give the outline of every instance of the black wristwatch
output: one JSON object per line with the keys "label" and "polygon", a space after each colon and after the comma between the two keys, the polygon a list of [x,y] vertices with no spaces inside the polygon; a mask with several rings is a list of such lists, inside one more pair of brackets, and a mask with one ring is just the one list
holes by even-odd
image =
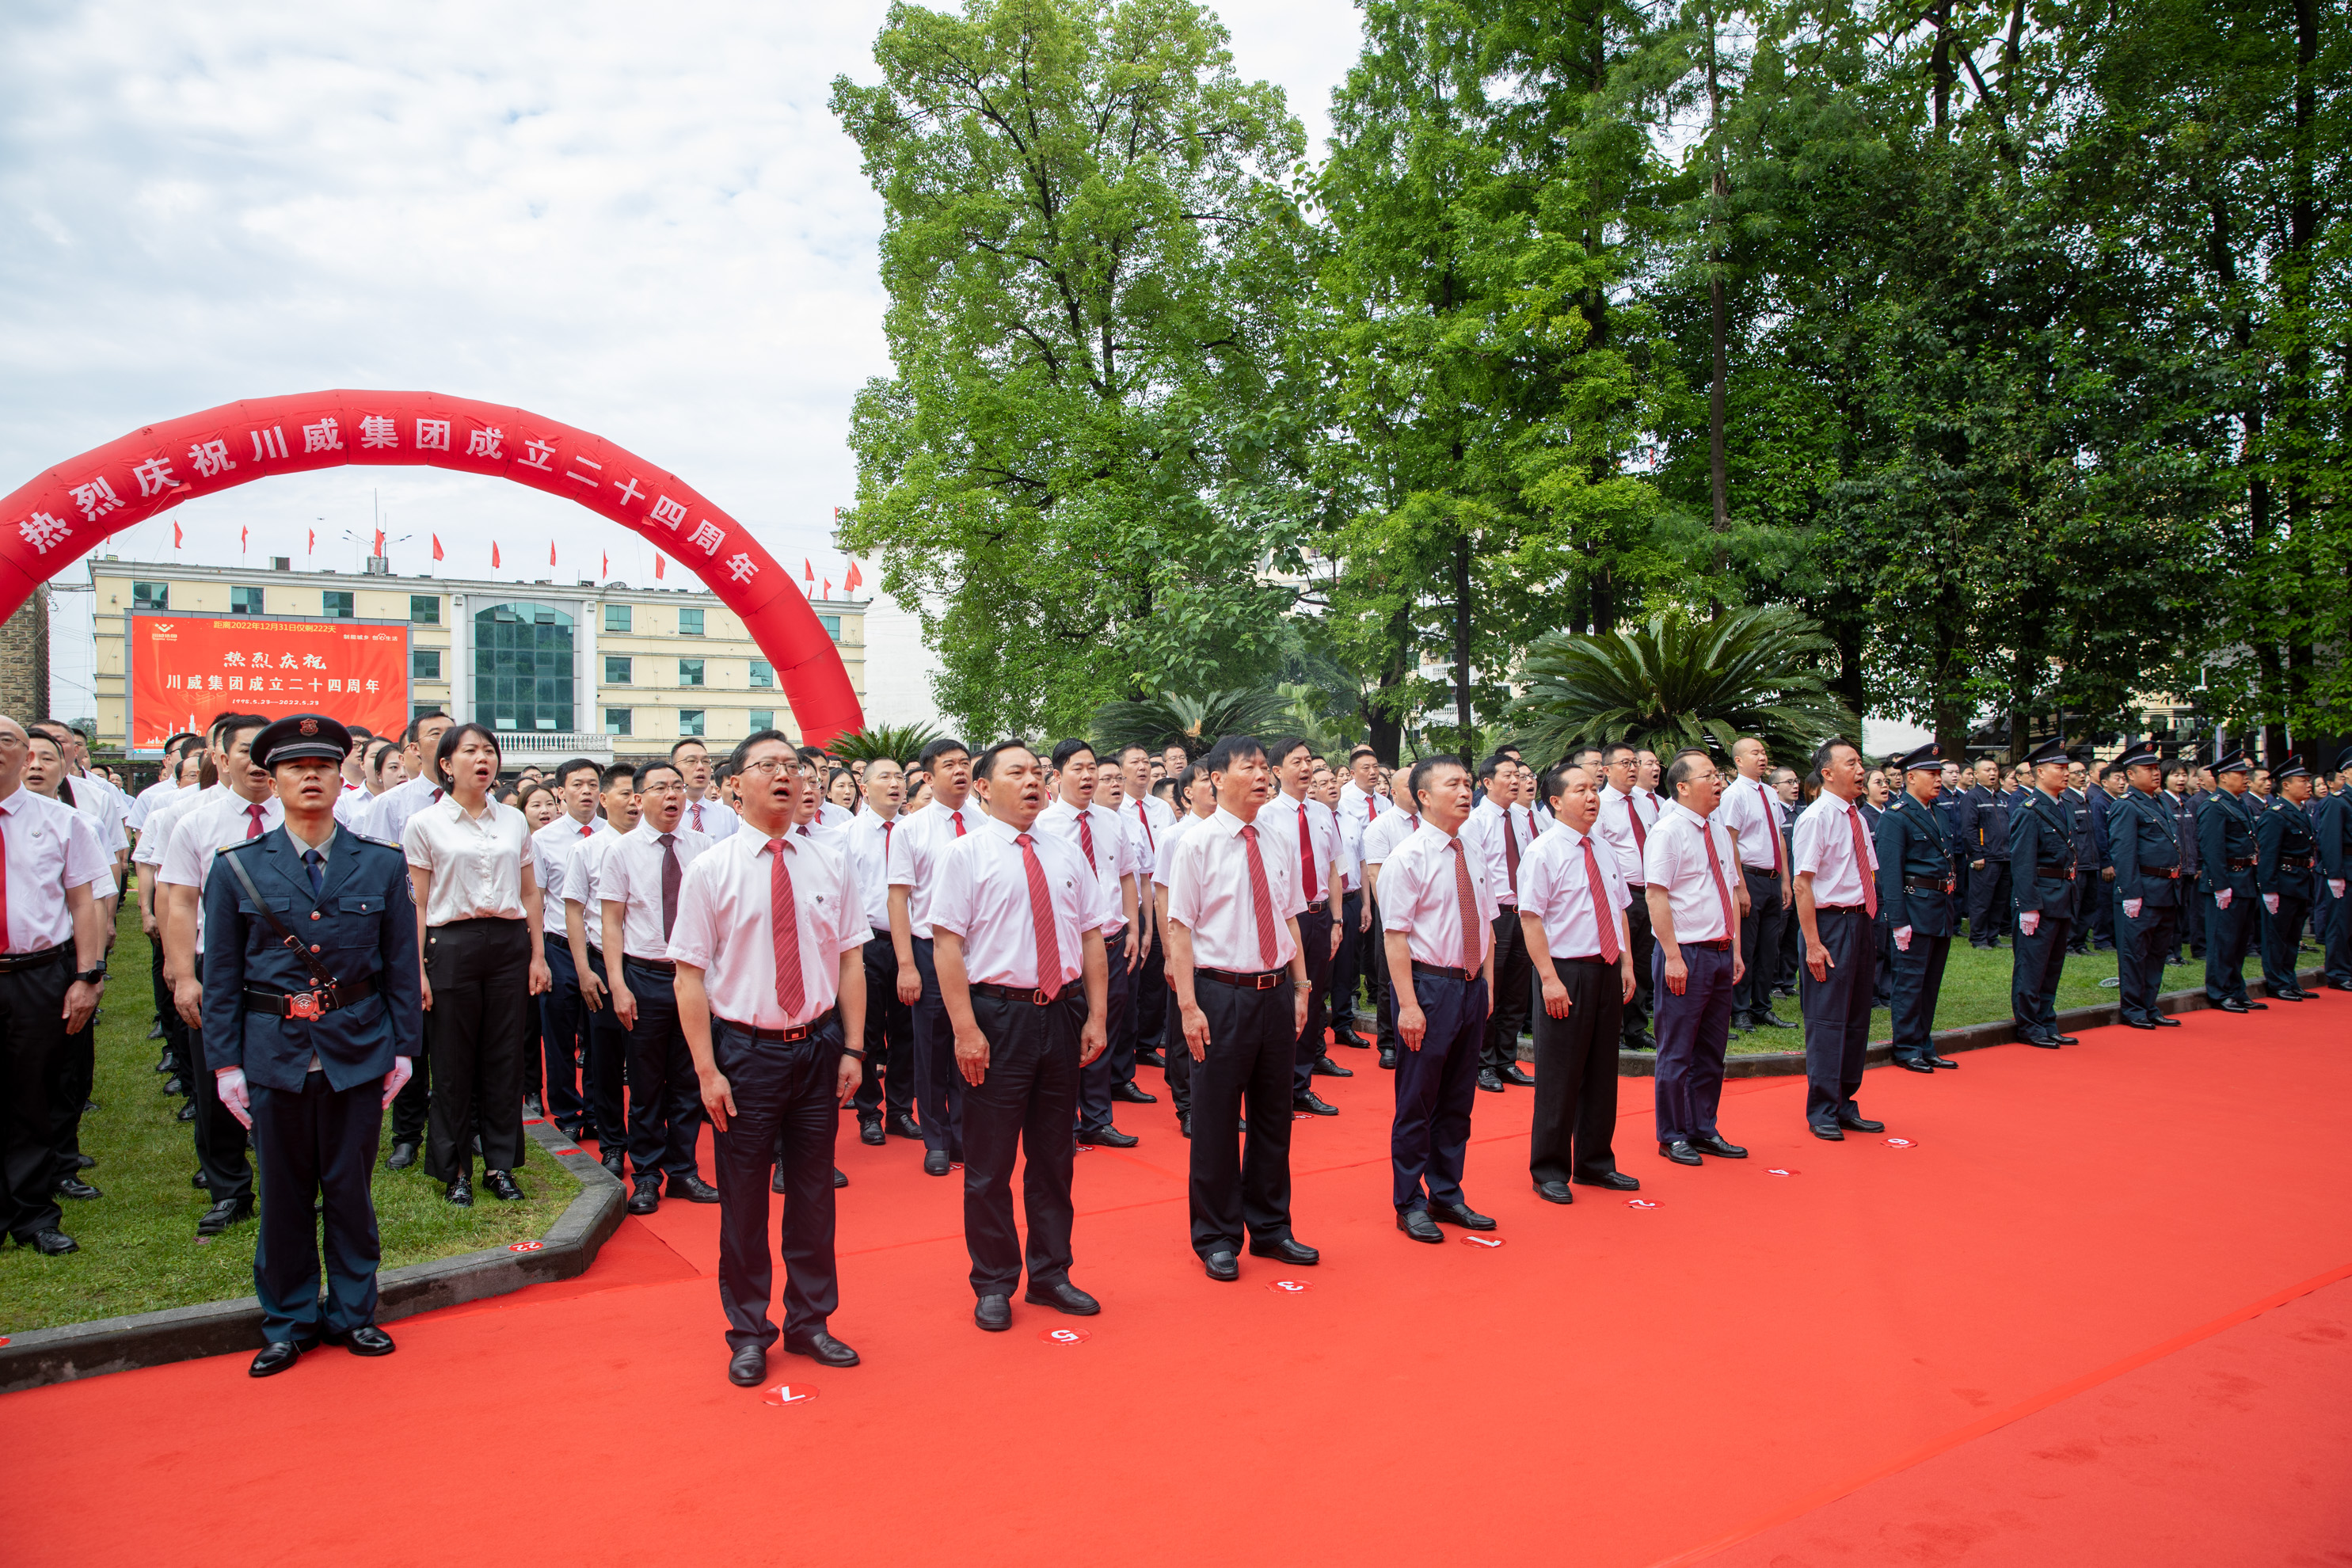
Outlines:
{"label": "black wristwatch", "polygon": [[100,963],[90,970],[78,973],[74,977],[77,981],[96,984],[102,982],[107,977],[108,970],[106,962],[102,958]]}

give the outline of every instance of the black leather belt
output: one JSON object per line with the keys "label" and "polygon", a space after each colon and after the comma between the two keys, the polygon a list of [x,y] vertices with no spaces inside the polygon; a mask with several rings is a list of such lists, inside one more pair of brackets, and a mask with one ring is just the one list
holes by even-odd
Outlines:
{"label": "black leather belt", "polygon": [[2070,880],[2074,879],[2075,869],[2073,865],[2036,865],[2036,875],[2042,878]]}
{"label": "black leather belt", "polygon": [[377,992],[373,978],[363,978],[339,984],[331,990],[316,990],[289,993],[248,984],[243,992],[247,1010],[289,1018],[302,1019],[315,1018],[353,1004]]}
{"label": "black leather belt", "polygon": [[1285,968],[1247,973],[1202,967],[1195,970],[1195,979],[1210,981],[1232,988],[1254,991],[1265,991],[1276,989],[1281,984],[1287,972]]}
{"label": "black leather belt", "polygon": [[0,955],[0,973],[14,973],[42,968],[66,958],[71,951],[70,944],[59,944],[48,949],[34,952]]}
{"label": "black leather belt", "polygon": [[2256,868],[2257,861],[2254,858],[2228,858],[2222,862],[2228,870],[2250,870]]}
{"label": "black leather belt", "polygon": [[1308,902],[1305,905],[1304,913],[1322,913],[1327,911],[1328,907],[1328,900],[1325,899]]}
{"label": "black leather belt", "polygon": [[2179,867],[2168,867],[2166,868],[2142,868],[2140,874],[2144,877],[2160,878],[2166,879],[2178,879],[2184,874]]}
{"label": "black leather belt", "polygon": [[829,1008],[824,1014],[806,1024],[782,1029],[760,1028],[736,1024],[722,1018],[715,1020],[720,1026],[734,1030],[757,1042],[769,1043],[800,1043],[815,1036],[834,1015],[834,1009]]}
{"label": "black leather belt", "polygon": [[1854,912],[1863,911],[1867,908],[1863,903],[1836,905],[1816,905],[1816,913],[1846,912]]}
{"label": "black leather belt", "polygon": [[1614,961],[1608,960],[1597,953],[1570,957],[1560,957],[1555,954],[1555,963],[1612,967],[1615,967]]}
{"label": "black leather belt", "polygon": [[1059,993],[1050,994],[1040,988],[1023,988],[991,983],[972,982],[969,987],[971,992],[1013,1001],[1024,1002],[1039,1006],[1046,1005],[1055,1000]]}
{"label": "black leather belt", "polygon": [[1925,894],[1931,893],[1951,894],[1956,890],[1956,881],[1921,883],[1906,881],[1903,886],[1906,892]]}
{"label": "black leather belt", "polygon": [[675,962],[648,959],[625,954],[625,964],[638,967],[662,975],[674,977],[677,968]]}
{"label": "black leather belt", "polygon": [[1416,975],[1425,975],[1471,983],[1482,978],[1481,973],[1456,966],[1443,966],[1426,963],[1417,960],[1412,962],[1412,971]]}
{"label": "black leather belt", "polygon": [[2279,866],[2284,869],[2307,870],[2313,868],[2315,862],[2315,857],[2293,858],[2282,856]]}
{"label": "black leather belt", "polygon": [[1727,937],[1722,939],[1702,940],[1680,939],[1677,942],[1677,946],[1697,947],[1720,952],[1729,952],[1732,946],[1731,940]]}

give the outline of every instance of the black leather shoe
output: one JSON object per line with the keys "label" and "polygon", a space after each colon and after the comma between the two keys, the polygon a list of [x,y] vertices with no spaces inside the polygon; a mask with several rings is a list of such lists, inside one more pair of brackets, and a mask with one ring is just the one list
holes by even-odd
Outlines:
{"label": "black leather shoe", "polygon": [[1808,1128],[1813,1136],[1823,1141],[1844,1141],[1844,1132],[1837,1125],[1808,1122]]}
{"label": "black leather shoe", "polygon": [[950,1162],[946,1152],[942,1150],[928,1150],[925,1154],[922,1168],[926,1174],[933,1176],[944,1176],[950,1173]]}
{"label": "black leather shoe", "polygon": [[1294,1099],[1293,1109],[1297,1110],[1304,1110],[1318,1116],[1338,1116],[1339,1110],[1311,1092]]}
{"label": "black leather shoe", "polygon": [[1611,1172],[1601,1176],[1590,1178],[1582,1177],[1572,1177],[1574,1184],[1597,1187],[1611,1191],[1632,1192],[1640,1190],[1641,1184],[1639,1180],[1621,1172]]}
{"label": "black leather shoe", "polygon": [[836,1190],[845,1188],[850,1184],[845,1174],[839,1167],[835,1166],[833,1170],[833,1185]]}
{"label": "black leather shoe", "polygon": [[1573,1204],[1574,1198],[1572,1191],[1568,1183],[1554,1181],[1546,1181],[1535,1184],[1537,1195],[1548,1202],[1562,1205]]}
{"label": "black leather shoe", "polygon": [[1419,1208],[1408,1208],[1398,1212],[1397,1227],[1414,1241],[1433,1244],[1442,1243],[1444,1238],[1437,1225],[1426,1211]]}
{"label": "black leather shoe", "polygon": [[1475,1231],[1488,1231],[1496,1228],[1496,1220],[1473,1210],[1465,1202],[1451,1205],[1433,1205],[1429,1211],[1432,1218],[1439,1222]]}
{"label": "black leather shoe", "polygon": [[418,1146],[414,1142],[395,1142],[387,1162],[388,1168],[395,1170],[405,1169],[415,1164],[418,1156]]}
{"label": "black leather shoe", "polygon": [[1768,1010],[1755,1016],[1755,1026],[1764,1028],[1794,1029],[1800,1027],[1798,1024],[1781,1017],[1773,1012]]}
{"label": "black leather shoe", "polygon": [[1209,1279],[1223,1282],[1231,1282],[1239,1279],[1238,1258],[1233,1251],[1220,1250],[1205,1256],[1202,1262]]}
{"label": "black leather shoe", "polygon": [[201,1191],[206,1190],[208,1185],[205,1173],[200,1168],[192,1177],[191,1184],[193,1188]]}
{"label": "black leather shoe", "polygon": [[755,1387],[764,1381],[766,1367],[766,1352],[759,1345],[747,1345],[736,1351],[730,1358],[727,1375],[730,1383],[742,1387]]}
{"label": "black leather shoe", "polygon": [[692,1173],[670,1176],[666,1184],[670,1195],[682,1195],[693,1203],[709,1205],[719,1204],[721,1200],[719,1191],[716,1186],[700,1179],[698,1175]]}
{"label": "black leather shoe", "polygon": [[1935,1070],[1933,1064],[1924,1058],[1897,1057],[1893,1059],[1893,1064],[1903,1069],[1932,1075]]}
{"label": "black leather shoe", "polygon": [[1283,1237],[1269,1241],[1252,1240],[1247,1247],[1251,1255],[1297,1266],[1313,1266],[1319,1263],[1319,1251],[1290,1237]]}
{"label": "black leather shoe", "polygon": [[1676,1140],[1669,1142],[1661,1142],[1658,1146],[1660,1154],[1673,1163],[1689,1166],[1703,1166],[1704,1161],[1689,1142]]}
{"label": "black leather shoe", "polygon": [[187,1091],[184,1080],[176,1075],[167,1079],[161,1089],[162,1093],[167,1096],[174,1096],[184,1095]]}
{"label": "black leather shoe", "polygon": [[1123,1149],[1136,1147],[1140,1141],[1138,1137],[1122,1132],[1113,1125],[1107,1124],[1102,1127],[1079,1132],[1077,1138],[1079,1142],[1093,1145]]}
{"label": "black leather shoe", "polygon": [[447,1186],[445,1193],[445,1202],[455,1206],[472,1206],[473,1195],[470,1184],[467,1179],[461,1178]]}
{"label": "black leather shoe", "polygon": [[1930,1053],[1923,1058],[1932,1067],[1938,1069],[1957,1070],[1960,1063],[1935,1053]]}
{"label": "black leather shoe", "polygon": [[52,1257],[70,1254],[79,1250],[79,1245],[71,1237],[55,1228],[37,1231],[30,1246],[40,1255]]}
{"label": "black leather shoe", "polygon": [[196,1232],[199,1237],[216,1237],[226,1232],[231,1226],[251,1218],[254,1213],[253,1199],[225,1199],[211,1205],[197,1223]]}
{"label": "black leather shoe", "polygon": [[526,1095],[524,1101],[524,1114],[526,1118],[540,1118],[543,1116],[543,1110],[540,1100],[536,1095]]}
{"label": "black leather shoe", "polygon": [[2259,1011],[2267,1010],[2267,1004],[2263,1002],[2257,1002],[2249,1001],[2245,1005],[2248,1011]]}
{"label": "black leather shoe", "polygon": [[1180,1112],[1179,1123],[1181,1135],[1188,1141],[1192,1136],[1192,1119],[1189,1111]]}
{"label": "black leather shoe", "polygon": [[651,1177],[639,1179],[634,1185],[625,1205],[628,1214],[639,1215],[650,1215],[657,1211],[661,1196],[659,1184]]}
{"label": "black leather shoe", "polygon": [[843,1342],[820,1330],[796,1340],[788,1336],[782,1342],[786,1352],[808,1357],[825,1366],[839,1368],[854,1367],[861,1363],[858,1354]]}
{"label": "black leather shoe", "polygon": [[341,1334],[329,1333],[323,1336],[327,1343],[341,1346],[354,1355],[373,1357],[393,1354],[397,1347],[390,1335],[375,1324],[367,1324]]}
{"label": "black leather shoe", "polygon": [[1310,1076],[1323,1076],[1343,1079],[1354,1077],[1353,1069],[1341,1066],[1326,1055],[1318,1057],[1310,1066]]}
{"label": "black leather shoe", "polygon": [[102,1191],[94,1185],[78,1178],[68,1178],[58,1183],[54,1191],[58,1197],[74,1201],[88,1201],[103,1197]]}
{"label": "black leather shoe", "polygon": [[922,1134],[919,1125],[910,1114],[902,1111],[892,1113],[887,1120],[886,1126],[888,1132],[905,1139],[920,1140]]}
{"label": "black leather shoe", "polygon": [[165,1032],[162,1022],[159,1018],[151,1024],[151,1027],[144,1037],[150,1041],[163,1039]]}
{"label": "black leather shoe", "polygon": [[878,1120],[860,1121],[859,1139],[861,1143],[869,1146],[882,1146],[886,1142],[886,1134],[882,1124]]}
{"label": "black leather shoe", "polygon": [[1724,1158],[1740,1159],[1748,1157],[1748,1151],[1743,1147],[1731,1144],[1717,1134],[1689,1139],[1690,1145],[1699,1152]]}
{"label": "black leather shoe", "polygon": [[1844,1130],[1867,1133],[1876,1133],[1885,1131],[1885,1122],[1864,1118],[1858,1115],[1841,1115],[1837,1120],[1837,1125]]}
{"label": "black leather shoe", "polygon": [[2059,1047],[2081,1044],[2079,1037],[2063,1034],[2054,1034],[2051,1037]]}
{"label": "black leather shoe", "polygon": [[293,1342],[270,1342],[255,1357],[248,1368],[249,1376],[257,1378],[272,1376],[292,1367],[303,1352],[303,1347]]}
{"label": "black leather shoe", "polygon": [[1535,1079],[1515,1064],[1510,1064],[1499,1070],[1496,1076],[1507,1086],[1533,1088],[1535,1084]]}
{"label": "black leather shoe", "polygon": [[2125,1018],[2121,1020],[2124,1026],[2145,1031],[2153,1031],[2158,1026],[2151,1021],[2131,1018]]}
{"label": "black leather shoe", "polygon": [[2294,989],[2270,992],[2272,998],[2300,1002],[2315,999],[2313,994],[2305,991],[2298,987]]}
{"label": "black leather shoe", "polygon": [[1134,1056],[1138,1066],[1164,1070],[1167,1065],[1164,1054],[1157,1049],[1139,1048]]}
{"label": "black leather shoe", "polygon": [[1624,1035],[1621,1040],[1621,1048],[1640,1051],[1654,1051],[1657,1048],[1655,1040],[1647,1030],[1639,1030]]}
{"label": "black leather shoe", "polygon": [[94,1168],[99,1163],[95,1157],[85,1152],[76,1153],[74,1161],[77,1169],[85,1170]]}
{"label": "black leather shoe", "polygon": [[772,1168],[771,1189],[772,1194],[784,1194],[787,1190],[784,1175],[780,1165]]}
{"label": "black leather shoe", "polygon": [[526,1195],[509,1171],[499,1170],[485,1170],[483,1184],[494,1199],[503,1202],[523,1202]]}
{"label": "black leather shoe", "polygon": [[625,1166],[624,1152],[618,1145],[604,1147],[599,1162],[605,1171],[616,1179],[624,1179],[625,1175]]}
{"label": "black leather shoe", "polygon": [[1003,1295],[988,1295],[978,1299],[974,1310],[974,1321],[979,1328],[986,1331],[1000,1332],[1009,1330],[1012,1325],[1009,1298]]}
{"label": "black leather shoe", "polygon": [[1493,1069],[1480,1068],[1476,1078],[1476,1086],[1479,1090],[1500,1093],[1505,1092],[1505,1086],[1499,1076]]}
{"label": "black leather shoe", "polygon": [[2061,1042],[2054,1037],[2034,1035],[2020,1036],[2021,1042],[2038,1048],[2058,1049]]}
{"label": "black leather shoe", "polygon": [[2252,1010],[2252,1005],[2233,998],[2226,998],[2213,1004],[2215,1009],[2231,1013],[2245,1013]]}
{"label": "black leather shoe", "polygon": [[1141,1089],[1132,1082],[1117,1085],[1112,1090],[1111,1097],[1114,1100],[1130,1103],[1146,1104],[1158,1103],[1158,1097]]}
{"label": "black leather shoe", "polygon": [[2182,1027],[2180,1019],[2160,1014],[2152,1016],[2151,1022],[2155,1027]]}
{"label": "black leather shoe", "polygon": [[1396,1051],[1394,1047],[1383,1047],[1379,1050],[1378,1065],[1381,1069],[1394,1070],[1397,1065]]}
{"label": "black leather shoe", "polygon": [[182,1122],[193,1121],[196,1116],[194,1103],[191,1100],[183,1104],[175,1114],[175,1120]]}
{"label": "black leather shoe", "polygon": [[1068,1315],[1084,1316],[1097,1315],[1100,1310],[1098,1301],[1089,1294],[1064,1280],[1043,1288],[1033,1283],[1024,1291],[1024,1301],[1032,1304],[1045,1305]]}
{"label": "black leather shoe", "polygon": [[1352,1027],[1343,1026],[1335,1028],[1333,1032],[1334,1042],[1339,1045],[1360,1049],[1371,1048],[1374,1042],[1356,1033]]}

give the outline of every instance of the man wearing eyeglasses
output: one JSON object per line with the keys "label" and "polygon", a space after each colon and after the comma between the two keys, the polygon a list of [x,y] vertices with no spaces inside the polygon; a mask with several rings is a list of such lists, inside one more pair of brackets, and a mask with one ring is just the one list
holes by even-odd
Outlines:
{"label": "man wearing eyeglasses", "polygon": [[1655,1122],[1661,1155],[1680,1165],[1703,1165],[1702,1154],[1744,1159],[1748,1152],[1720,1138],[1717,1123],[1735,989],[1743,976],[1742,930],[1730,880],[1739,864],[1733,837],[1716,817],[1726,784],[1706,752],[1688,748],[1676,754],[1665,774],[1675,798],[1648,837],[1643,867],[1651,921],[1657,944],[1653,962],[1656,1005]]}

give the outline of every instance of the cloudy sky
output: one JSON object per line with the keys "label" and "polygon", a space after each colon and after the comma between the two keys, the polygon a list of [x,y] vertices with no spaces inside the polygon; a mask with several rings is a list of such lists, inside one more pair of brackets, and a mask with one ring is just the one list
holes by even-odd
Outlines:
{"label": "cloudy sky", "polygon": [[[845,426],[856,388],[888,370],[874,255],[882,213],[825,101],[835,74],[871,81],[879,0],[828,0],[791,6],[413,0],[392,5],[10,0],[0,7],[0,489],[144,424],[243,398],[334,386],[432,390],[528,407],[593,431],[676,470],[756,530],[781,561],[810,556],[838,583],[844,563],[829,544],[832,510],[855,496]],[[380,514],[397,573],[427,571],[431,532],[448,549],[444,575],[530,577],[558,538],[563,581],[611,556],[614,577],[651,582],[650,547],[583,510],[511,485],[425,469],[374,469],[289,477],[193,503],[109,542],[124,557],[219,564],[280,554],[350,571]],[[1360,27],[1349,0],[1250,0],[1221,6],[1240,72],[1279,83],[1319,147],[1329,93],[1355,58]],[[871,670],[875,714],[921,685],[910,661]],[[86,680],[61,646],[60,680]],[[490,539],[515,567],[489,570]]]}

